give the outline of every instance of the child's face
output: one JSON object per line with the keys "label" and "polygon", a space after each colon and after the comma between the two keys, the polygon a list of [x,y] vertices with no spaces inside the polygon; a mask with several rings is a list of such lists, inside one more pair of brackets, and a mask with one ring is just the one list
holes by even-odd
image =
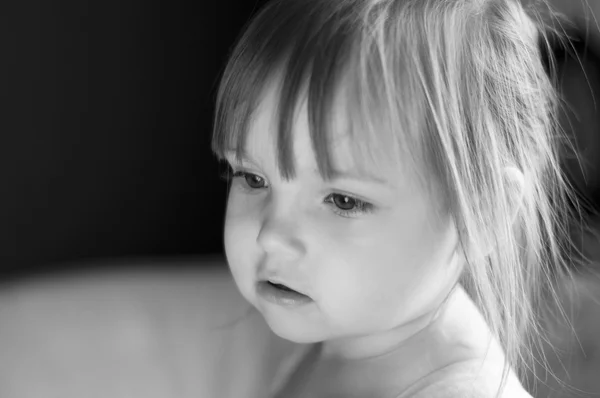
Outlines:
{"label": "child's face", "polygon": [[[225,227],[225,246],[227,258],[234,278],[243,296],[260,311],[274,332],[284,338],[298,342],[316,342],[330,340],[351,342],[356,337],[374,336],[392,330],[410,330],[419,318],[432,312],[456,281],[460,271],[455,251],[457,240],[454,224],[449,217],[441,218],[433,209],[436,198],[431,198],[400,165],[392,166],[375,176],[387,183],[364,180],[343,179],[327,182],[320,178],[311,145],[305,103],[297,116],[293,130],[296,174],[294,179],[286,182],[280,176],[277,167],[274,143],[276,98],[272,89],[265,97],[250,126],[247,151],[252,160],[237,164],[232,153],[228,158],[234,170],[251,174],[246,178],[237,176],[232,183],[228,203]],[[274,303],[262,291],[260,282],[269,278],[311,297],[307,302],[294,304]],[[355,174],[348,141],[340,140],[334,151],[334,167],[350,174]],[[371,211],[362,212],[352,201],[345,203],[344,194],[372,204]],[[336,204],[351,212],[346,214]]]}

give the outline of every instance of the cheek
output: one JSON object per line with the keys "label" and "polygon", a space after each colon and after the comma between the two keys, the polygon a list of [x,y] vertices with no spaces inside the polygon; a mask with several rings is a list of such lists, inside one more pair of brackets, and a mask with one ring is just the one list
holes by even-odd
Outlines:
{"label": "cheek", "polygon": [[449,234],[426,227],[426,223],[407,219],[405,216],[402,220],[392,219],[385,221],[379,220],[373,228],[363,225],[358,230],[346,229],[336,235],[335,239],[322,239],[323,244],[329,246],[328,255],[320,263],[325,265],[318,271],[319,292],[323,292],[324,303],[330,312],[340,314],[340,319],[351,314],[356,318],[358,313],[367,318],[384,322],[388,319],[408,319],[419,315],[423,311],[427,310],[447,283],[451,282],[444,271],[450,266],[453,236]]}
{"label": "cheek", "polygon": [[236,255],[235,250],[239,247],[236,243],[241,243],[239,238],[242,238],[243,223],[239,223],[242,221],[237,213],[238,211],[233,195],[230,194],[227,203],[224,227],[224,246],[227,257],[229,261]]}
{"label": "cheek", "polygon": [[409,319],[414,312],[408,305],[413,303],[405,295],[408,285],[399,274],[396,269],[391,272],[383,268],[390,265],[371,261],[363,261],[358,257],[352,258],[349,252],[344,261],[340,259],[330,261],[327,267],[323,267],[322,271],[319,276],[320,308],[325,314],[331,327],[344,333],[370,333],[376,330],[386,330]]}
{"label": "cheek", "polygon": [[228,202],[224,226],[224,249],[228,264],[235,281],[243,295],[248,298],[252,290],[255,276],[255,266],[258,262],[254,254],[256,250],[255,239],[255,224],[247,211],[243,211],[240,203],[236,202],[235,197],[230,196],[231,199]]}
{"label": "cheek", "polygon": [[241,250],[250,242],[253,237],[252,233],[254,233],[256,221],[253,215],[253,211],[248,200],[242,195],[237,192],[235,187],[232,187],[228,198],[227,203],[224,227],[224,238],[225,248],[227,252],[235,252]]}

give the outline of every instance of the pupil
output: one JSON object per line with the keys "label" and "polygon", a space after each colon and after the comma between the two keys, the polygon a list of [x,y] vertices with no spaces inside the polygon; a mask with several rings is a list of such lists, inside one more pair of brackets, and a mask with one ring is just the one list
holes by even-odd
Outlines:
{"label": "pupil", "polygon": [[335,203],[341,210],[350,210],[354,208],[355,206],[354,200],[346,196],[335,195],[334,200]]}
{"label": "pupil", "polygon": [[260,188],[261,182],[262,179],[259,177],[255,175],[246,175],[246,182],[253,188]]}

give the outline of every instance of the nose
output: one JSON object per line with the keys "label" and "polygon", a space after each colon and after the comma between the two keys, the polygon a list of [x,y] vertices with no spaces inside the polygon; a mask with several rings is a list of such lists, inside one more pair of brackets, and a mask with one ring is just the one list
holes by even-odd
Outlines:
{"label": "nose", "polygon": [[265,207],[263,219],[257,238],[257,243],[266,253],[281,256],[288,258],[294,258],[301,255],[305,250],[305,246],[300,236],[299,221],[301,217],[299,210],[294,211],[293,202],[286,205],[271,203]]}

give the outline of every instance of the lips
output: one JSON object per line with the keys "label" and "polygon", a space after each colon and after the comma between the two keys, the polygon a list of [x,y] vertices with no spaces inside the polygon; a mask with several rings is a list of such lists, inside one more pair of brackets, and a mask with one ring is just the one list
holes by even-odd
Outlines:
{"label": "lips", "polygon": [[274,287],[282,291],[286,292],[290,292],[297,293],[303,295],[308,296],[307,294],[302,291],[279,279],[274,277],[270,277],[272,278],[267,278],[261,279],[261,282],[265,282]]}
{"label": "lips", "polygon": [[265,301],[283,308],[292,309],[303,308],[314,301],[308,296],[278,281],[277,282],[270,280],[261,280],[256,285],[256,295]]}
{"label": "lips", "polygon": [[278,289],[285,291],[294,292],[302,294],[302,293],[290,288],[285,285],[277,283],[274,283],[270,281],[266,281],[272,286],[273,286]]}

